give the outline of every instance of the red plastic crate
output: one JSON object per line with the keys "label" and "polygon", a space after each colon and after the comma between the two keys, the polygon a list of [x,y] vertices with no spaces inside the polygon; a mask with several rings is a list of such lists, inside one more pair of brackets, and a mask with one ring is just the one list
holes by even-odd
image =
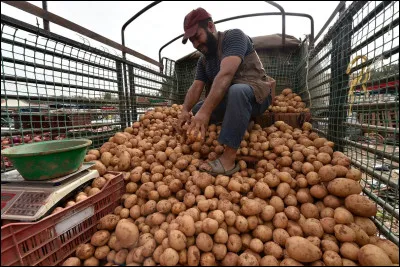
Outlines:
{"label": "red plastic crate", "polygon": [[125,186],[122,173],[118,172],[107,172],[117,176],[107,182],[100,192],[62,211],[49,216],[37,222],[29,223],[11,223],[6,225],[1,228],[1,266],[52,266],[61,265],[63,261],[72,255],[78,245],[89,241],[91,237],[97,230],[97,222],[104,216],[113,212],[116,206],[120,205],[120,199],[125,190]]}

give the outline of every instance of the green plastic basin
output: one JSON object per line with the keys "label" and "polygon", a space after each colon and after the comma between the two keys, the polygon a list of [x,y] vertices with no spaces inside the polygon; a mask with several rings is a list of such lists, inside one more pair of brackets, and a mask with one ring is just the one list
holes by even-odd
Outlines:
{"label": "green plastic basin", "polygon": [[1,155],[8,157],[13,164],[14,168],[18,171],[25,180],[46,180],[67,175],[79,169],[83,162],[87,149],[92,143],[92,141],[87,139],[67,139],[63,140],[47,141],[35,143],[25,144],[18,146],[8,148],[1,151]]}

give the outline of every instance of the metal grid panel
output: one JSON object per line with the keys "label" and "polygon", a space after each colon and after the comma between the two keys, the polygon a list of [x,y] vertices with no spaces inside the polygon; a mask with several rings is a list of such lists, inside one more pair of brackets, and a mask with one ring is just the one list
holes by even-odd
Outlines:
{"label": "metal grid panel", "polygon": [[[140,115],[145,113],[146,110],[159,106],[168,106],[178,102],[176,90],[174,91],[176,79],[174,79],[174,62],[168,59],[165,59],[164,64],[165,64],[164,73],[154,72],[135,66],[128,64],[128,77],[133,77],[133,79],[128,78],[129,82],[128,88],[130,89],[130,94],[135,96],[131,105],[133,108],[128,110],[133,111],[131,117],[133,121],[138,120]],[[134,114],[134,110],[136,110],[136,115]]]}
{"label": "metal grid panel", "polygon": [[296,86],[296,79],[295,70],[299,64],[299,60],[298,53],[297,49],[293,50],[285,49],[266,49],[258,51],[258,54],[266,72],[270,76],[276,80],[276,84],[275,95],[279,95],[283,89],[288,88],[294,89]]}
{"label": "metal grid panel", "polygon": [[19,29],[7,24],[2,19],[2,84],[1,89],[2,107],[2,136],[9,136],[12,145],[20,139],[22,143],[33,141],[72,138],[88,138],[93,140],[93,146],[99,146],[120,127],[119,112],[115,105],[118,101],[117,75],[115,71],[116,61],[98,54],[89,52],[81,47],[74,46],[49,37],[33,33],[26,29]]}
{"label": "metal grid panel", "polygon": [[[188,60],[180,61],[176,62],[177,87],[178,93],[178,103],[183,104],[186,93],[192,84],[194,80],[196,72],[196,68],[198,59],[192,59]],[[203,96],[204,98],[204,92],[203,94],[202,98]]]}
{"label": "metal grid panel", "polygon": [[[398,98],[399,76],[399,3],[395,1],[385,1],[381,2],[373,1],[358,1],[352,3],[341,15],[322,41],[304,57],[306,68],[298,70],[299,83],[298,92],[305,101],[310,103],[313,119],[313,125],[317,132],[335,142],[337,150],[342,151],[349,156],[354,167],[359,168],[363,173],[362,183],[363,187],[363,193],[373,200],[378,204],[378,213],[374,219],[382,234],[399,245],[398,229],[399,209],[398,173],[399,165],[399,104]],[[303,47],[303,51],[307,51],[307,47]]]}
{"label": "metal grid panel", "polygon": [[[276,80],[276,95],[280,94],[283,89],[288,88],[296,88],[296,81],[297,77],[295,71],[299,63],[298,50],[282,49],[259,49],[257,52],[267,74]],[[178,61],[176,64],[176,69],[178,93],[179,103],[183,103],[187,91],[193,83],[195,77],[198,58],[195,59],[189,59]],[[204,91],[202,96],[204,98]]]}
{"label": "metal grid panel", "polygon": [[[164,74],[125,60],[104,51],[91,47],[89,41],[85,39],[83,44],[43,30],[12,18],[2,15],[2,80],[1,87],[2,149],[19,144],[66,138],[87,138],[93,141],[92,147],[99,147],[118,131],[122,130],[138,118],[135,111],[139,114],[152,107],[160,105],[168,105],[176,101],[175,93],[172,89],[176,85],[172,75],[174,71],[174,61],[165,60]],[[12,168],[7,158],[2,157],[2,172]],[[122,71],[125,66],[126,72]]]}

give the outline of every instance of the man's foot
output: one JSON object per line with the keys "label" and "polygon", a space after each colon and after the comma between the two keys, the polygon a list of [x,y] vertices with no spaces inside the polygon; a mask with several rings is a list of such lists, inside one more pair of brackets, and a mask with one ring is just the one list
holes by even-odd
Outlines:
{"label": "man's foot", "polygon": [[228,167],[224,167],[223,162],[224,161],[220,158],[216,159],[216,160],[203,163],[198,170],[207,172],[212,175],[215,176],[220,174],[224,175],[229,176],[239,171],[241,169],[240,168],[239,164],[237,164],[233,163],[232,165],[228,165]]}

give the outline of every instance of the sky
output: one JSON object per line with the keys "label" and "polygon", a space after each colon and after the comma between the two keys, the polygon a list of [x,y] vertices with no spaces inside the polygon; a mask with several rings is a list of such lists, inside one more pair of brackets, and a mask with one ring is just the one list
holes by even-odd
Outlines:
{"label": "sky", "polygon": [[[239,1],[235,2],[213,1],[166,1],[158,4],[147,11],[130,24],[125,31],[125,43],[127,47],[158,61],[159,49],[168,42],[183,33],[183,19],[186,14],[197,7],[203,7],[210,13],[215,21],[226,18],[246,14],[268,12],[279,12],[277,8],[263,1]],[[47,1],[48,11],[49,11],[114,41],[121,44],[121,28],[130,18],[143,8],[153,2],[151,1]],[[217,24],[217,30],[222,31],[233,28],[239,28],[251,37],[278,33],[282,32],[282,21],[280,16],[262,16],[251,18],[245,18]],[[332,13],[340,1],[274,1],[283,7],[286,12],[304,13],[312,16],[314,20],[314,32],[316,36]],[[286,34],[299,38],[304,39],[305,35],[310,33],[310,22],[308,18],[288,16],[286,20]],[[185,46],[180,39],[163,49],[161,56],[176,60],[194,51],[193,47],[189,41]],[[23,11],[1,2],[1,13],[34,25],[38,22],[43,29],[43,20]],[[80,42],[84,41],[76,33],[58,25],[50,22],[50,31]],[[127,56],[129,60],[142,64],[149,67],[155,67],[134,57]],[[93,40],[89,40],[91,46],[101,49],[101,43]],[[27,1],[37,6],[42,7],[42,1]],[[108,47],[112,54],[121,54],[121,52]],[[331,25],[337,20],[335,18]]]}

